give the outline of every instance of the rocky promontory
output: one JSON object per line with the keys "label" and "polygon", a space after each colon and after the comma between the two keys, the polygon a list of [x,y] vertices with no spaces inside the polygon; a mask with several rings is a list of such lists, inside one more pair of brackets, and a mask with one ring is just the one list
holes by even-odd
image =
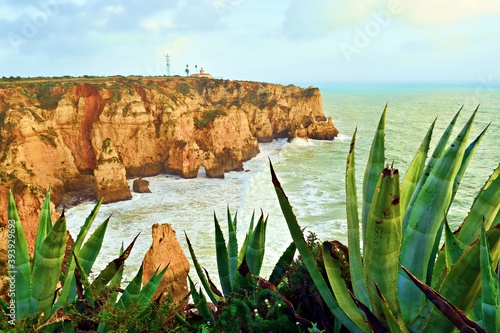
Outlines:
{"label": "rocky promontory", "polygon": [[[201,166],[205,168],[207,177],[224,177],[225,172],[243,169],[243,162],[255,156],[259,151],[258,142],[267,142],[276,138],[297,136],[331,140],[337,132],[331,119],[327,120],[323,114],[321,95],[318,87],[303,88],[264,83],[188,77],[94,77],[38,79],[0,79],[0,188],[3,194],[0,203],[6,203],[7,188],[13,189],[24,225],[35,232],[38,217],[35,213],[47,189],[51,187],[52,201],[56,206],[70,193],[86,196],[109,196],[108,201],[124,200],[130,197],[130,190],[124,188],[124,177],[140,177],[168,173],[190,178],[196,177]],[[7,214],[1,214],[0,227],[7,224]]]}

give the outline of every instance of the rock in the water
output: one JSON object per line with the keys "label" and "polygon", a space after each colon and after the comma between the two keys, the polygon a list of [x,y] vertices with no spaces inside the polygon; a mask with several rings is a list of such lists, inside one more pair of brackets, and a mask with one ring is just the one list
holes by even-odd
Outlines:
{"label": "rock in the water", "polygon": [[149,181],[145,180],[141,177],[133,181],[133,191],[136,193],[151,193],[150,189],[149,188]]}
{"label": "rock in the water", "polygon": [[169,264],[169,267],[165,273],[153,298],[154,299],[158,297],[160,293],[170,294],[174,302],[178,304],[185,298],[189,291],[187,285],[187,276],[189,272],[190,265],[176,237],[176,233],[172,228],[170,224],[153,224],[152,231],[153,242],[146,254],[143,261],[143,284],[145,284],[155,272],[157,268],[162,269]]}
{"label": "rock in the water", "polygon": [[110,139],[107,138],[103,141],[101,153],[100,153],[94,173],[97,185],[97,197],[98,199],[104,196],[104,203],[109,203],[118,201],[131,199],[132,197],[130,189],[126,181],[126,172],[125,168],[112,144]]}
{"label": "rock in the water", "polygon": [[307,127],[307,137],[318,140],[332,140],[338,135],[338,131],[334,125],[331,117],[328,117],[328,121],[324,122],[316,122]]}

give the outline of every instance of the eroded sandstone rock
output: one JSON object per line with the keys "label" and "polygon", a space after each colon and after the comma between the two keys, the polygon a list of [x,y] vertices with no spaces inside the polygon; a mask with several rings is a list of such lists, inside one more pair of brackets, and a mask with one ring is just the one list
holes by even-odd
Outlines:
{"label": "eroded sandstone rock", "polygon": [[143,261],[143,285],[147,282],[157,269],[161,270],[168,265],[170,265],[162,279],[153,299],[158,297],[162,293],[171,295],[175,303],[180,304],[189,292],[187,285],[187,276],[189,272],[190,265],[176,237],[176,233],[172,228],[170,224],[154,224],[152,227],[152,234],[153,242],[149,250],[147,251]]}
{"label": "eroded sandstone rock", "polygon": [[142,178],[138,178],[133,181],[133,191],[137,193],[151,193],[150,189],[149,188],[149,181],[146,180]]}
{"label": "eroded sandstone rock", "polygon": [[104,197],[103,203],[107,203],[131,199],[132,197],[129,187],[126,180],[126,173],[125,168],[109,138],[106,138],[103,142],[101,151],[94,171],[97,187],[97,198]]}

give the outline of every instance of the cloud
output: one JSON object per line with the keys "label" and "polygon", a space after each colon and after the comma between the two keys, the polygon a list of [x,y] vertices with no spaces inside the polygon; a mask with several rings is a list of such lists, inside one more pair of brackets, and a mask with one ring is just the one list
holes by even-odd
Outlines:
{"label": "cloud", "polygon": [[395,0],[353,0],[349,1],[331,0],[319,0],[312,2],[306,2],[302,0],[292,0],[288,8],[283,25],[283,29],[286,35],[293,38],[314,38],[323,36],[338,29],[355,27],[372,20],[375,14],[383,11],[388,12],[393,16],[403,17],[411,25],[420,26],[440,26],[463,22],[469,20],[480,19],[487,16],[500,15],[500,0],[486,0],[482,1],[470,0],[425,0],[417,1]]}
{"label": "cloud", "polygon": [[474,1],[476,0],[463,0],[459,1],[453,0],[423,0],[416,2],[404,2],[403,7],[403,15],[407,18],[410,23],[423,26],[446,25],[480,18],[480,17],[500,14],[500,1],[492,0]]}

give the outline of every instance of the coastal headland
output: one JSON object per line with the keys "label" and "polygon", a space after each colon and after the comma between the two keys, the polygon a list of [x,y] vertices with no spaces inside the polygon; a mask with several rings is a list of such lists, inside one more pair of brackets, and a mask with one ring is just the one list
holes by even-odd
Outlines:
{"label": "coastal headland", "polygon": [[[39,212],[46,191],[50,188],[54,208],[62,203],[76,203],[80,200],[105,196],[106,202],[130,199],[131,195],[126,179],[132,177],[154,176],[162,173],[175,174],[187,178],[197,177],[200,166],[205,168],[207,177],[223,178],[225,172],[243,170],[243,162],[255,156],[259,151],[258,143],[280,138],[306,137],[315,139],[332,140],[338,133],[332,121],[324,116],[320,91],[315,87],[304,88],[266,83],[190,77],[139,77],[135,76],[94,77],[16,78],[0,79],[0,205],[6,209],[8,188],[14,193],[27,239],[33,241],[37,228]],[[7,225],[7,213],[0,216],[0,227]]]}

